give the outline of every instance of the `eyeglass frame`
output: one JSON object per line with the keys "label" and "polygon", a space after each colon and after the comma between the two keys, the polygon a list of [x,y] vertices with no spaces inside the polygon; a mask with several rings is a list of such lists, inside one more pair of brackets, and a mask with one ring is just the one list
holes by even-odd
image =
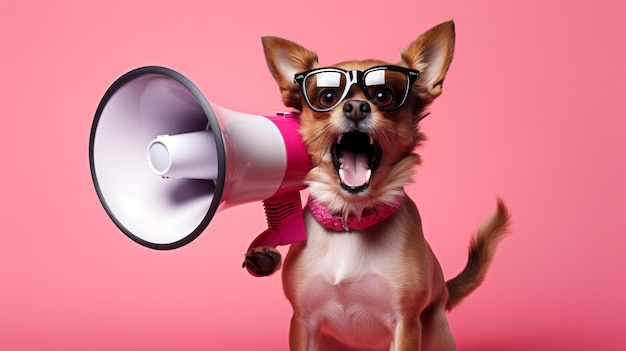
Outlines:
{"label": "eyeglass frame", "polygon": [[[401,102],[394,108],[386,108],[376,105],[382,110],[388,112],[398,110],[405,104],[407,99],[416,80],[420,78],[420,71],[400,66],[390,65],[379,65],[367,69],[363,71],[357,70],[350,70],[350,71],[335,67],[321,67],[294,74],[294,82],[299,84],[303,95],[307,104],[313,111],[320,112],[327,112],[338,106],[346,97],[354,84],[359,84],[368,100],[372,101],[373,99],[369,94],[363,78],[369,72],[380,70],[390,70],[403,73],[407,76],[407,87]],[[324,71],[334,71],[343,74],[346,78],[346,86],[341,96],[334,105],[328,108],[320,109],[313,106],[309,99],[304,83],[309,76]]]}

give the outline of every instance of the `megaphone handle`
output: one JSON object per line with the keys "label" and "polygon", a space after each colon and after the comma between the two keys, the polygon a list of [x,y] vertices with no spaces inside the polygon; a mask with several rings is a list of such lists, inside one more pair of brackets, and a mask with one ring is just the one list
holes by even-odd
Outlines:
{"label": "megaphone handle", "polygon": [[263,201],[268,227],[268,229],[263,232],[251,243],[250,248],[265,246],[277,247],[279,245],[286,245],[307,239],[304,225],[302,205],[299,191],[295,192],[281,195],[267,199]]}
{"label": "megaphone handle", "polygon": [[[259,269],[258,253],[253,256],[257,258],[247,257],[243,265],[248,271],[252,275],[257,277],[262,276],[266,276],[275,272],[280,266],[280,255],[278,252],[265,249],[269,247],[275,248],[279,245],[286,245],[307,239],[303,219],[303,213],[299,190],[295,192],[281,195],[267,199],[263,201],[268,225],[267,229],[257,236],[248,249],[248,253],[260,248],[265,253],[260,255],[264,260],[264,264],[274,266]],[[251,268],[249,258],[253,262],[252,266],[257,268]]]}

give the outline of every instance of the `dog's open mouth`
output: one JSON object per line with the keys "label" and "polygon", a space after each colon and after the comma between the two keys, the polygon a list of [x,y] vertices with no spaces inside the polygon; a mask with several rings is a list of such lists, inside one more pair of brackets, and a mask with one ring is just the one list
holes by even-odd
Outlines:
{"label": "dog's open mouth", "polygon": [[338,173],[340,179],[341,187],[347,191],[354,194],[366,190],[369,186],[370,180],[379,164],[382,154],[380,148],[374,139],[367,134],[356,131],[341,134],[337,139],[332,151],[332,155],[333,163]]}

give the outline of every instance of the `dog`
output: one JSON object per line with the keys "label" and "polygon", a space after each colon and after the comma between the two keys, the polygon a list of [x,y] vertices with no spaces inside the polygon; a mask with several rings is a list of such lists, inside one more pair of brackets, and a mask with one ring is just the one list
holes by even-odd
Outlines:
{"label": "dog", "polygon": [[276,37],[262,37],[267,64],[279,87],[284,104],[299,112],[302,139],[314,165],[307,176],[309,199],[304,212],[307,240],[292,244],[282,265],[280,252],[271,247],[252,248],[246,255],[246,260],[256,275],[270,275],[282,267],[284,292],[293,308],[289,337],[290,350],[455,350],[455,345],[445,314],[481,284],[500,240],[508,231],[510,215],[505,204],[498,198],[496,212],[482,225],[470,243],[468,262],[462,273],[446,282],[439,264],[423,234],[420,216],[415,204],[404,192],[404,186],[411,182],[420,158],[413,150],[425,139],[419,128],[419,121],[428,114],[427,108],[442,91],[443,82],[453,57],[455,38],[454,23],[450,21],[429,29],[402,51],[400,61],[394,64],[378,60],[350,60],[327,67],[319,65],[316,53],[288,40]]}

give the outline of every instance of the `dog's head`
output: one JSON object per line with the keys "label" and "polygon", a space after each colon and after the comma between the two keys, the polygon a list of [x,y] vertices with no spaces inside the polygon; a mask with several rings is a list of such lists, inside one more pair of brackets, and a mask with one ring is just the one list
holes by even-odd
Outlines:
{"label": "dog's head", "polygon": [[413,151],[423,138],[417,124],[426,114],[426,107],[441,93],[443,81],[453,56],[454,44],[454,23],[450,21],[434,27],[422,35],[401,52],[400,62],[394,64],[378,60],[347,61],[328,67],[320,67],[316,53],[288,40],[275,37],[263,37],[263,44],[268,66],[279,86],[284,104],[300,111],[302,138],[312,159],[313,167],[307,178],[310,195],[334,213],[361,215],[362,211],[382,203],[392,203],[403,194],[403,187],[411,180],[414,170],[420,159]]}

